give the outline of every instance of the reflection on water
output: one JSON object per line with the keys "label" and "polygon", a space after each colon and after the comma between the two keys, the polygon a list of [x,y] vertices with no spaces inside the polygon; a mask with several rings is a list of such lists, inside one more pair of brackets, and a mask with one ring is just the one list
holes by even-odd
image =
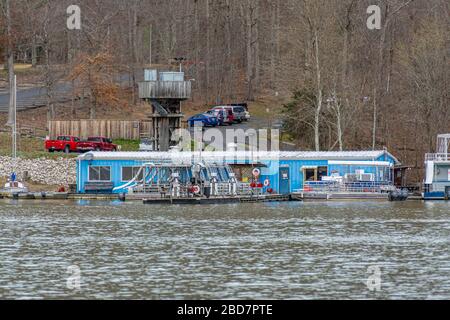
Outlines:
{"label": "reflection on water", "polygon": [[[275,299],[354,298],[359,299],[450,298],[450,203],[441,202],[431,203],[410,202],[404,203],[368,202],[247,204],[243,205],[197,206],[145,206],[139,203],[101,202],[0,202],[0,298],[56,298],[211,299]],[[381,290],[373,293],[367,289],[368,270],[369,266],[379,266],[381,270]],[[81,268],[81,291],[67,289],[68,269],[71,265]]]}

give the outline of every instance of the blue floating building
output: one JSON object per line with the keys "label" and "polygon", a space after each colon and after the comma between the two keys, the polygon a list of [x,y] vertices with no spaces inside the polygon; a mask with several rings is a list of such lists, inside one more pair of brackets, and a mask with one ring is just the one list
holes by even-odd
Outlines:
{"label": "blue floating building", "polygon": [[385,150],[380,151],[330,152],[254,152],[247,151],[205,152],[92,152],[79,156],[77,160],[77,193],[129,193],[141,183],[141,191],[146,192],[157,186],[167,185],[175,178],[182,185],[189,184],[196,176],[203,181],[226,185],[234,180],[237,190],[244,191],[259,185],[261,192],[268,192],[276,194],[288,194],[317,185],[340,182],[352,183],[354,187],[367,188],[383,185],[393,185],[395,174],[394,170],[400,163],[394,156]]}

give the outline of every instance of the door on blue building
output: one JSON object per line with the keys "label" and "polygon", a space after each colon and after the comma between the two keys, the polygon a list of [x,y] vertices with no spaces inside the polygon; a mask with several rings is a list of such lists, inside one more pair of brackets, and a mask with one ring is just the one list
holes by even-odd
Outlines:
{"label": "door on blue building", "polygon": [[290,192],[290,171],[289,167],[281,167],[279,171],[279,193],[282,194],[289,194]]}

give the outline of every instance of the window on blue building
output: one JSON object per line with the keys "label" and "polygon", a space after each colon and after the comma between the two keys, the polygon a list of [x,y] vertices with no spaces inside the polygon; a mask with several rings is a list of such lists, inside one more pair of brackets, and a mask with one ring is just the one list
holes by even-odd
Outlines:
{"label": "window on blue building", "polygon": [[327,177],[328,175],[328,167],[324,166],[320,167],[318,167],[318,171],[317,175],[318,181],[322,181],[323,176],[324,177]]}
{"label": "window on blue building", "polygon": [[[137,180],[142,180],[143,178],[143,170],[140,169],[142,168],[140,167],[122,167],[122,180],[123,182],[127,182],[133,180],[138,174],[139,173],[139,175],[137,178]],[[141,170],[140,174],[139,172]]]}
{"label": "window on blue building", "polygon": [[316,169],[304,169],[304,180],[307,181],[316,181]]}
{"label": "window on blue building", "polygon": [[307,182],[311,182],[322,181],[322,178],[328,176],[328,167],[324,166],[320,166],[318,167],[304,167],[303,169],[304,181]]}
{"label": "window on blue building", "polygon": [[100,181],[111,181],[111,167],[107,166],[90,166],[89,169],[89,181],[93,182]]}

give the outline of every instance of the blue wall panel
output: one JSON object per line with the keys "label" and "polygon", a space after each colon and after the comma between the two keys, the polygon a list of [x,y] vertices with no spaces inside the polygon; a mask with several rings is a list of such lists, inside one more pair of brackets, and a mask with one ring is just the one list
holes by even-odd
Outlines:
{"label": "blue wall panel", "polygon": [[84,188],[84,184],[89,181],[88,172],[90,166],[107,166],[111,167],[111,183],[112,181],[115,187],[123,185],[124,183],[121,176],[122,174],[122,167],[133,166],[138,166],[142,165],[142,161],[124,160],[94,160],[92,161],[81,161],[80,172],[80,182],[79,192],[83,193],[85,192]]}
{"label": "blue wall panel", "polygon": [[263,168],[262,171],[261,181],[265,181],[264,180],[269,178],[271,187],[275,192],[279,192],[279,185],[280,181],[279,176],[279,167],[289,167],[290,171],[290,191],[298,190],[303,188],[303,172],[302,168],[305,166],[327,166],[329,161],[323,160],[283,160],[279,162],[275,161],[260,161],[268,166],[268,168]]}

